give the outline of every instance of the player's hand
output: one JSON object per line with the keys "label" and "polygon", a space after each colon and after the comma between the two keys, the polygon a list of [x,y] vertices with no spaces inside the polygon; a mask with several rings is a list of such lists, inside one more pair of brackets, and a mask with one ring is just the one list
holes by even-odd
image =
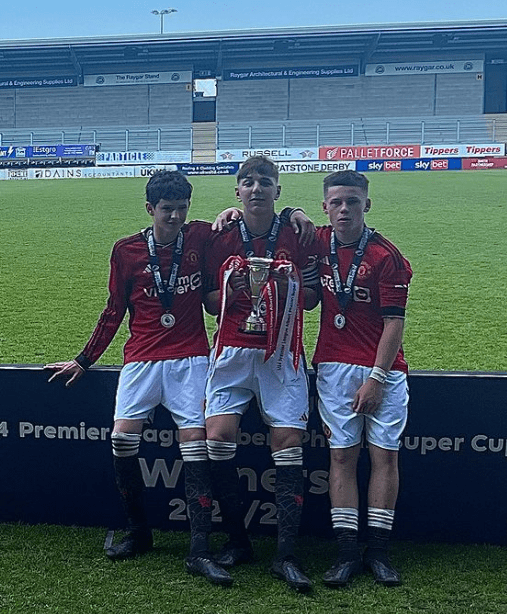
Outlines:
{"label": "player's hand", "polygon": [[353,401],[352,408],[355,413],[372,414],[377,410],[381,403],[383,392],[383,384],[369,377],[364,384],[357,391]]}
{"label": "player's hand", "polygon": [[290,215],[290,222],[295,234],[299,234],[299,243],[304,246],[309,245],[313,241],[315,233],[315,226],[309,217],[304,212],[297,210]]}
{"label": "player's hand", "polygon": [[230,230],[232,226],[234,221],[238,219],[242,216],[242,210],[236,207],[231,207],[218,214],[215,220],[212,225],[212,230],[215,231]]}
{"label": "player's hand", "polygon": [[245,272],[237,271],[233,271],[230,276],[228,282],[228,300],[232,302],[237,299],[240,294],[244,294],[250,299],[250,292],[249,288],[248,277]]}
{"label": "player's hand", "polygon": [[50,382],[61,377],[69,378],[65,384],[65,387],[70,387],[85,373],[85,369],[78,364],[76,360],[71,360],[71,361],[51,363],[44,366],[45,369],[53,370],[54,371],[53,375],[49,378],[48,382]]}

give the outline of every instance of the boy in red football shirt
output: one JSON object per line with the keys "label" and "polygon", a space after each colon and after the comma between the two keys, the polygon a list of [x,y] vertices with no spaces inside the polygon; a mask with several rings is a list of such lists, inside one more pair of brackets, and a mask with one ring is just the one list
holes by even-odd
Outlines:
{"label": "boy in red football shirt", "polygon": [[[405,309],[412,272],[408,262],[394,245],[373,229],[365,226],[365,215],[371,207],[366,176],[354,171],[344,171],[331,174],[324,179],[324,195],[323,208],[332,225],[316,229],[322,297],[320,332],[313,361],[317,368],[317,387],[319,395],[319,409],[331,449],[330,488],[332,525],[339,544],[337,562],[323,577],[328,586],[343,586],[365,566],[371,569],[377,582],[390,586],[400,584],[400,577],[388,558],[387,548],[393,522],[399,483],[398,468],[398,452],[401,434],[406,423],[408,398],[407,375],[408,368],[402,350]],[[368,546],[361,561],[358,543],[358,493],[356,471],[363,436],[367,439],[371,465],[368,495]]]}
{"label": "boy in red football shirt", "polygon": [[168,408],[179,429],[180,448],[185,468],[185,488],[191,528],[190,556],[185,560],[188,573],[202,575],[214,584],[231,585],[233,577],[208,554],[208,535],[211,530],[212,497],[203,408],[209,350],[202,309],[203,287],[202,279],[204,246],[211,233],[211,224],[199,221],[186,222],[193,187],[181,173],[161,170],[152,176],[146,186],[146,208],[154,224],[141,232],[116,242],[112,250],[108,302],[90,339],[81,353],[72,361],[46,365],[55,372],[51,378],[66,377],[70,386],[99,358],[109,345],[128,310],[130,335],[124,349],[124,362],[118,385],[112,442],[116,480],[128,520],[129,530],[124,540],[105,551],[110,559],[125,559],[152,549],[152,535],[147,523],[142,500],[143,482],[138,457],[143,425],[159,402]]}
{"label": "boy in red football shirt", "polygon": [[[271,572],[297,591],[308,591],[311,585],[294,556],[295,540],[299,527],[303,498],[302,436],[308,420],[308,390],[301,354],[301,309],[315,306],[317,299],[315,288],[318,281],[315,259],[312,252],[300,244],[297,234],[275,214],[274,205],[280,194],[277,166],[264,156],[255,156],[244,162],[237,176],[236,196],[243,206],[243,215],[229,231],[213,236],[206,251],[207,287],[210,291],[205,300],[208,312],[217,314],[219,323],[206,391],[206,427],[214,490],[230,539],[216,561],[226,567],[252,559],[252,549],[245,530],[235,456],[237,447],[236,438],[240,421],[252,398],[256,398],[264,421],[270,428],[270,446],[276,470],[275,494],[278,514],[278,550]],[[249,328],[249,317],[252,311],[252,277],[247,258],[266,258],[270,272],[258,307],[263,319],[268,322],[266,330]]]}

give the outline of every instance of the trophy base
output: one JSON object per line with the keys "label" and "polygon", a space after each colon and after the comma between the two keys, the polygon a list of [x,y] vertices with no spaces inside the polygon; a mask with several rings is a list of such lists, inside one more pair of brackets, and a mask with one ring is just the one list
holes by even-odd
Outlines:
{"label": "trophy base", "polygon": [[264,322],[249,322],[245,322],[240,330],[245,333],[252,334],[267,334],[267,324]]}

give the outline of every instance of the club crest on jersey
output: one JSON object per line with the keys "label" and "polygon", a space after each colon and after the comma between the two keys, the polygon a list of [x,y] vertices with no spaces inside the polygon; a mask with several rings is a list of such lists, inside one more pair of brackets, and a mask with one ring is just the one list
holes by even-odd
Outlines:
{"label": "club crest on jersey", "polygon": [[197,251],[195,250],[189,250],[187,254],[187,259],[190,263],[195,264],[199,261],[199,256]]}
{"label": "club crest on jersey", "polygon": [[286,251],[281,250],[276,252],[276,258],[274,259],[281,260],[291,260],[291,258]]}
{"label": "club crest on jersey", "polygon": [[372,272],[372,269],[371,265],[367,262],[363,260],[358,267],[357,278],[362,279],[366,279],[370,277]]}

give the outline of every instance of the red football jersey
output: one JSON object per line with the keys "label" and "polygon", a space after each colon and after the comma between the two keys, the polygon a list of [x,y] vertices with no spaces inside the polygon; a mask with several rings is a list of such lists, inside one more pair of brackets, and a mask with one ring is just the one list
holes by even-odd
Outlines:
{"label": "red football jersey", "polygon": [[[175,318],[175,325],[169,329],[162,325],[160,319],[165,312],[160,301],[152,275],[147,243],[144,232],[119,240],[113,247],[110,264],[109,295],[107,304],[90,339],[77,360],[86,367],[98,360],[112,340],[128,309],[130,336],[124,347],[124,362],[153,361],[208,355],[209,347],[204,324],[202,303],[203,293],[203,262],[204,246],[211,233],[211,226],[208,222],[194,221],[183,226],[184,240],[184,249],[177,280],[171,312]],[[175,242],[165,246],[157,246],[161,274],[165,285],[169,275]]]}
{"label": "red football jersey", "polygon": [[[249,348],[266,348],[267,338],[266,334],[246,333],[240,329],[252,310],[252,303],[249,297],[241,295],[232,305],[228,305],[222,325],[223,345],[227,346]],[[206,279],[207,291],[218,290],[220,286],[219,273],[221,265],[226,261],[229,256],[238,255],[244,258],[245,252],[238,226],[236,225],[229,231],[213,235],[207,247],[205,255]],[[303,247],[298,243],[299,238],[289,226],[282,226],[279,234],[273,259],[278,260],[287,260],[293,262],[301,272],[304,286],[313,286],[318,285],[316,259],[314,246],[308,247]],[[253,238],[252,242],[255,256],[265,257],[266,235]],[[279,327],[283,313],[279,313],[278,325]]]}
{"label": "red football jersey", "polygon": [[[383,316],[404,317],[409,285],[412,275],[410,264],[393,244],[375,231],[367,245],[354,284],[352,293],[353,297],[345,311],[346,325],[341,329],[336,328],[334,321],[336,315],[342,313],[334,288],[334,279],[330,261],[330,240],[332,229],[331,225],[317,229],[316,241],[318,248],[319,272],[322,289],[322,304],[320,330],[313,362],[315,364],[322,362],[338,362],[373,367],[376,358],[377,348],[383,329]],[[357,244],[350,246],[341,246],[337,246],[340,277],[342,285],[347,277]],[[392,366],[392,370],[409,371],[401,348]]]}

